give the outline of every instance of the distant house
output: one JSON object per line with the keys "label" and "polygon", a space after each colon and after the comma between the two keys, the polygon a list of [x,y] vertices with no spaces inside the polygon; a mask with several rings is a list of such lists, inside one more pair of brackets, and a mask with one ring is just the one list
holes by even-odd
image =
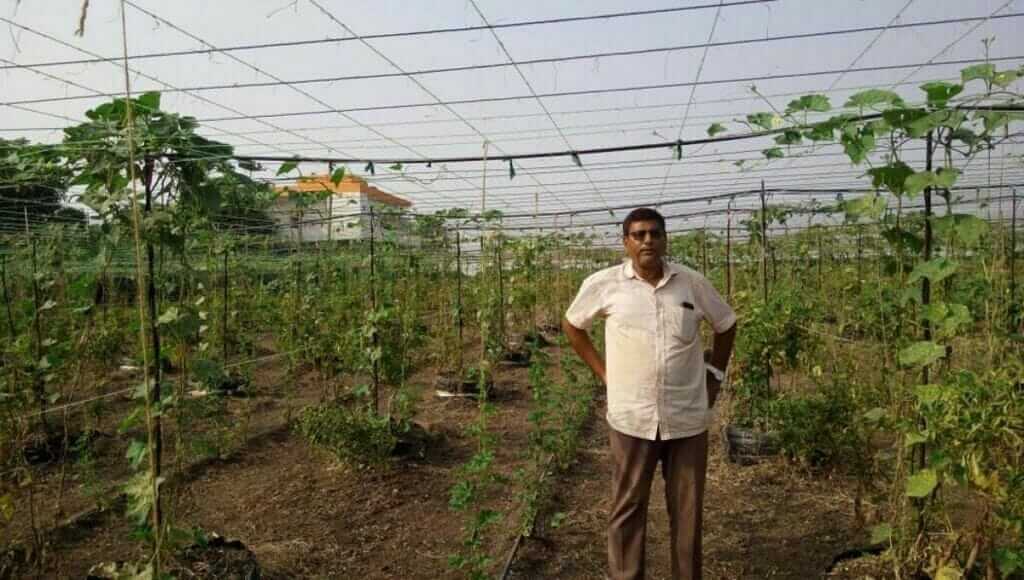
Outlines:
{"label": "distant house", "polygon": [[[392,214],[412,207],[412,202],[374,187],[358,176],[347,175],[336,185],[330,180],[330,176],[315,174],[301,177],[294,183],[277,187],[278,195],[274,220],[283,226],[281,235],[292,241],[321,241],[369,239],[371,233],[370,216],[371,209],[382,218],[375,215],[374,231],[376,239],[382,239],[390,233],[397,233],[400,239],[406,237],[404,223]],[[309,194],[326,193],[326,197],[317,201],[309,201],[309,196],[301,196],[296,193]]]}

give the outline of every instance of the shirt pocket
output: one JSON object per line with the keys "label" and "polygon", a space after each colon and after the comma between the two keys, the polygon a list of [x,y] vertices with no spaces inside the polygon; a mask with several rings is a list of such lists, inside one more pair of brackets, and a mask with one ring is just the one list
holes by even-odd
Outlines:
{"label": "shirt pocket", "polygon": [[693,305],[688,302],[684,302],[677,306],[667,306],[669,329],[671,336],[685,344],[690,344],[695,340],[699,327],[699,317],[697,312]]}

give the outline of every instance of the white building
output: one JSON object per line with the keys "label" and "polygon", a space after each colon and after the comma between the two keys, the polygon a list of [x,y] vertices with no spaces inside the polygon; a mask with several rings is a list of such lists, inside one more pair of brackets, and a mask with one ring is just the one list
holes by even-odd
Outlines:
{"label": "white building", "polygon": [[370,216],[371,208],[374,214],[373,228],[376,240],[397,236],[401,242],[409,236],[403,220],[398,219],[396,214],[412,206],[410,201],[378,189],[357,176],[348,175],[336,185],[332,182],[329,175],[313,175],[298,178],[295,183],[278,187],[279,195],[276,205],[275,219],[281,226],[281,235],[290,241],[324,241],[369,239],[371,231]]}

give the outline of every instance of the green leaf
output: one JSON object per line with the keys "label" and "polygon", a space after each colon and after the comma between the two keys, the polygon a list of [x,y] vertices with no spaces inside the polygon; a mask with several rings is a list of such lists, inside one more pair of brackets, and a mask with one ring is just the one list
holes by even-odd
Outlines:
{"label": "green leaf", "polygon": [[334,170],[330,178],[330,180],[336,188],[344,179],[346,172],[346,167],[341,167]]}
{"label": "green leaf", "polygon": [[927,171],[917,172],[907,176],[904,182],[904,189],[907,195],[911,196],[915,196],[929,187],[935,187],[945,189],[951,188],[956,183],[959,173],[957,169],[950,169],[942,168],[935,172]]}
{"label": "green leaf", "polygon": [[824,123],[814,125],[814,126],[808,130],[804,131],[804,137],[809,140],[817,142],[822,141],[831,141],[835,139],[834,135],[835,127],[830,124]]}
{"label": "green leaf", "polygon": [[947,189],[952,188],[956,183],[960,173],[959,169],[951,168],[947,168],[943,167],[938,169],[936,173],[936,178],[935,185],[940,188]]}
{"label": "green leaf", "polygon": [[859,108],[870,107],[883,104],[893,106],[903,106],[903,101],[895,92],[878,89],[870,89],[855,94],[850,97],[845,104],[846,107],[855,107]]}
{"label": "green leaf", "polygon": [[997,566],[1003,577],[1010,578],[1012,574],[1020,570],[1024,570],[1024,549],[1020,548],[1014,548],[1004,547],[996,550],[994,557]]}
{"label": "green leaf", "polygon": [[960,580],[963,578],[963,574],[959,569],[949,565],[945,565],[938,569],[934,576],[934,580]]}
{"label": "green leaf", "polygon": [[864,418],[869,422],[873,423],[877,423],[887,417],[888,413],[886,409],[880,407],[876,407],[864,413]]}
{"label": "green leaf", "polygon": [[918,264],[911,273],[907,279],[908,284],[913,284],[919,281],[923,278],[928,278],[934,285],[955,273],[958,268],[958,264],[944,257],[940,257]]}
{"label": "green leaf", "polygon": [[403,165],[397,162],[389,166],[389,170],[396,171],[402,171]]}
{"label": "green leaf", "polygon": [[892,538],[893,531],[891,525],[887,523],[882,523],[873,527],[871,531],[871,544],[877,544],[890,543]]}
{"label": "green leaf", "polygon": [[778,147],[775,147],[763,150],[762,151],[763,155],[768,159],[782,158],[785,156],[783,150]]}
{"label": "green leaf", "polygon": [[895,195],[901,195],[905,192],[904,185],[907,178],[915,172],[905,163],[901,161],[894,161],[887,165],[879,167],[872,168],[867,171],[867,175],[871,176],[873,187],[877,189],[884,189]]}
{"label": "green leaf", "polygon": [[138,440],[132,440],[130,443],[125,455],[134,469],[137,469],[142,463],[147,456],[148,448],[145,442]]}
{"label": "green leaf", "polygon": [[976,216],[968,214],[951,214],[932,219],[936,234],[944,238],[950,239],[954,238],[967,245],[976,245],[984,235],[989,232],[990,226],[986,221]]}
{"label": "green leaf", "polygon": [[976,111],[973,117],[976,120],[980,118],[983,122],[984,132],[992,133],[1009,125],[1011,122],[1024,120],[1024,113],[1018,112],[988,111]]}
{"label": "green leaf", "polygon": [[960,111],[940,110],[910,121],[905,124],[905,128],[910,136],[916,138],[925,136],[928,132],[941,127],[948,127],[952,129],[959,128],[962,123],[966,120],[966,113]]}
{"label": "green leaf", "polygon": [[989,81],[994,77],[996,70],[994,65],[990,63],[985,63],[969,66],[961,70],[961,82],[965,84],[969,81],[979,79]]}
{"label": "green leaf", "polygon": [[158,325],[164,325],[171,324],[177,321],[179,317],[179,309],[175,306],[170,306],[158,319]]}
{"label": "green leaf", "polygon": [[963,85],[950,83],[945,81],[934,81],[923,84],[920,88],[926,92],[928,105],[936,107],[944,107],[949,100],[958,94],[963,91]]}
{"label": "green leaf", "polygon": [[992,79],[993,84],[1001,88],[1006,88],[1020,77],[1020,73],[1018,71],[1010,70],[1000,72],[994,75]]}
{"label": "green leaf", "polygon": [[136,99],[139,105],[149,113],[153,113],[159,111],[161,99],[161,94],[158,92],[145,92]]}
{"label": "green leaf", "polygon": [[973,322],[973,318],[967,306],[960,304],[950,304],[948,309],[949,311],[948,315],[942,320],[938,329],[941,335],[949,337],[955,335],[961,327],[969,325]]}
{"label": "green leaf", "polygon": [[788,105],[786,110],[787,114],[797,112],[826,112],[831,109],[831,105],[827,96],[820,94],[812,94],[802,96],[798,99],[791,101]]}
{"label": "green leaf", "polygon": [[914,387],[914,394],[919,403],[926,405],[932,404],[944,398],[947,390],[943,385],[933,384],[926,384],[924,385],[918,385]]}
{"label": "green leaf", "polygon": [[958,140],[971,147],[975,146],[979,140],[979,136],[974,132],[967,128],[961,127],[953,130],[952,137],[954,140]]}
{"label": "green leaf", "polygon": [[870,127],[865,126],[858,130],[856,127],[850,126],[842,131],[840,141],[844,146],[844,150],[852,163],[859,164],[864,161],[869,153],[874,149],[876,142],[874,134]]}
{"label": "green leaf", "polygon": [[280,176],[288,173],[295,170],[298,166],[298,161],[286,161],[281,165],[276,173],[276,176]]}
{"label": "green leaf", "polygon": [[713,137],[716,135],[727,131],[726,127],[721,124],[716,122],[710,125],[707,130],[707,134],[711,137]]}
{"label": "green leaf", "polygon": [[938,484],[938,477],[935,471],[931,469],[923,469],[908,478],[906,488],[906,495],[913,498],[924,498],[931,494]]}
{"label": "green leaf", "polygon": [[908,129],[910,125],[929,115],[927,110],[920,108],[896,108],[883,111],[882,118],[891,128]]}
{"label": "green leaf", "polygon": [[918,444],[924,443],[928,441],[928,437],[916,431],[913,431],[906,434],[905,441],[905,447],[911,447]]}
{"label": "green leaf", "polygon": [[775,136],[775,141],[777,144],[787,146],[799,144],[802,140],[802,134],[798,131],[794,129],[787,129],[782,134]]}
{"label": "green leaf", "polygon": [[782,126],[783,122],[780,116],[773,113],[765,112],[761,112],[759,113],[751,114],[746,117],[748,123],[764,130],[773,130]]}
{"label": "green leaf", "polygon": [[898,354],[899,363],[904,366],[926,366],[931,364],[945,356],[946,348],[931,341],[919,341],[901,350]]}
{"label": "green leaf", "polygon": [[843,202],[842,207],[848,217],[853,218],[865,218],[873,220],[878,220],[884,212],[887,206],[886,200],[882,197],[874,193],[870,193],[861,197]]}

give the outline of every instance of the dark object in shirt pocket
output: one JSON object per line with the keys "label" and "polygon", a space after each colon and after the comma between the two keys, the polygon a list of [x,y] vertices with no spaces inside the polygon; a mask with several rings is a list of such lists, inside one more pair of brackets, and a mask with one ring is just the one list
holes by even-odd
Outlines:
{"label": "dark object in shirt pocket", "polygon": [[682,302],[681,306],[686,309],[692,310],[696,309],[692,303],[683,301],[685,302]]}

